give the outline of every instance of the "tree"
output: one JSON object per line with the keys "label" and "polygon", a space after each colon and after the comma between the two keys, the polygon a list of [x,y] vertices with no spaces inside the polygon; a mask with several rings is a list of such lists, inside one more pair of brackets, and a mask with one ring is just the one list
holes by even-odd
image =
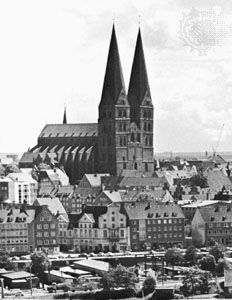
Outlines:
{"label": "tree", "polygon": [[201,174],[196,174],[198,175],[193,175],[190,179],[190,186],[199,186],[200,188],[204,188],[208,187],[208,185],[207,178]]}
{"label": "tree", "polygon": [[103,289],[108,290],[110,290],[114,288],[134,288],[137,281],[136,275],[135,274],[133,268],[126,268],[120,264],[115,268],[111,268],[109,271],[102,274],[101,283],[103,285]]}
{"label": "tree", "polygon": [[14,268],[14,264],[11,260],[9,254],[5,252],[1,252],[0,255],[0,268],[4,268],[8,270],[13,270]]}
{"label": "tree", "polygon": [[203,257],[199,260],[199,265],[202,270],[209,271],[213,272],[214,271],[216,266],[216,262],[214,256],[210,255],[207,255]]}
{"label": "tree", "polygon": [[157,283],[156,282],[156,278],[155,280],[154,276],[148,275],[145,279],[143,283],[143,287],[144,295],[146,295],[153,292],[155,289]]}
{"label": "tree", "polygon": [[8,164],[5,168],[5,175],[8,175],[10,173],[21,173],[21,172],[17,165],[13,164],[9,165]]}
{"label": "tree", "polygon": [[193,265],[195,265],[197,261],[198,256],[196,248],[193,246],[189,246],[186,251],[184,258],[187,263],[188,261],[188,264]]}
{"label": "tree", "polygon": [[35,251],[35,252],[31,254],[31,272],[37,276],[41,282],[41,283],[45,283],[44,276],[44,271],[48,269],[49,265],[49,260],[47,256],[44,252],[40,251]]}
{"label": "tree", "polygon": [[229,269],[230,267],[230,265],[227,260],[223,258],[224,259],[220,258],[218,261],[218,262],[215,269],[215,273],[219,276],[223,276],[224,274],[224,269]]}
{"label": "tree", "polygon": [[172,249],[168,249],[165,254],[164,258],[167,264],[169,263],[170,264],[173,266],[177,264],[180,264],[183,260],[183,256],[180,250],[175,248],[170,248]]}
{"label": "tree", "polygon": [[219,245],[216,243],[215,245],[210,248],[209,253],[210,254],[214,256],[216,262],[218,262],[219,259],[224,257],[223,252],[223,247]]}
{"label": "tree", "polygon": [[181,290],[182,290],[185,296],[196,294],[196,292],[206,293],[210,292],[209,291],[210,286],[209,283],[212,278],[212,276],[210,272],[200,270],[195,268],[191,268],[186,274],[182,282]]}

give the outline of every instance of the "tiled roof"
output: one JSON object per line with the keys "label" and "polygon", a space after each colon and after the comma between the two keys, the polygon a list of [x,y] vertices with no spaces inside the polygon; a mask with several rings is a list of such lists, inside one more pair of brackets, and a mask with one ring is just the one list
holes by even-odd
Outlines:
{"label": "tiled roof", "polygon": [[[25,218],[25,222],[24,220],[23,223],[30,223],[34,220],[35,214],[35,208],[31,207],[29,207],[25,208],[25,211],[19,208],[9,207],[9,209],[1,209],[0,212],[0,217],[1,221],[0,224],[5,223],[11,223],[19,222],[19,219]],[[11,219],[12,221],[9,220]]]}
{"label": "tiled roof", "polygon": [[126,202],[127,201],[168,201],[173,202],[173,199],[169,192],[162,189],[158,189],[156,190],[152,190],[138,191],[134,191],[120,192],[122,200],[122,201]]}
{"label": "tiled roof", "polygon": [[99,173],[97,174],[86,174],[84,175],[89,182],[92,187],[96,187],[101,186],[101,177],[105,177],[110,175],[107,173],[99,174]]}
{"label": "tiled roof", "polygon": [[105,190],[101,193],[104,194],[113,202],[121,202],[122,200],[120,192],[116,191],[113,191]]}
{"label": "tiled roof", "polygon": [[163,178],[153,177],[123,177],[120,183],[119,182],[119,187],[144,187],[148,186],[157,187],[163,186],[162,181],[163,183]]}
{"label": "tiled roof", "polygon": [[82,123],[78,124],[46,124],[39,136],[39,138],[50,137],[80,137],[93,136],[97,136],[97,132],[98,126],[96,123]]}
{"label": "tiled roof", "polygon": [[209,187],[212,192],[217,192],[221,190],[224,185],[227,190],[232,189],[232,183],[228,177],[224,174],[222,170],[216,169],[208,169],[208,170],[204,172],[204,174],[207,178],[207,182]]}
{"label": "tiled roof", "polygon": [[202,217],[203,218],[205,222],[216,222],[214,223],[223,222],[232,222],[232,205],[230,204],[224,204],[220,203],[213,206],[204,207],[198,208]]}
{"label": "tiled roof", "polygon": [[6,176],[11,179],[16,182],[16,181],[19,182],[25,182],[32,183],[36,184],[37,182],[33,179],[31,175],[27,173],[11,173]]}
{"label": "tiled roof", "polygon": [[140,202],[138,203],[128,204],[124,206],[128,215],[129,219],[133,220],[136,219],[145,219],[150,218],[150,219],[171,218],[184,218],[184,215],[179,205],[171,203],[167,204],[161,203],[148,203]]}
{"label": "tiled roof", "polygon": [[20,163],[33,163],[34,158],[38,155],[37,154],[32,152],[25,152],[20,159]]}
{"label": "tiled roof", "polygon": [[38,205],[42,206],[43,205],[47,205],[49,210],[50,210],[52,214],[56,215],[59,211],[59,215],[62,215],[67,218],[68,221],[68,216],[62,204],[58,198],[37,198],[34,203],[34,205]]}

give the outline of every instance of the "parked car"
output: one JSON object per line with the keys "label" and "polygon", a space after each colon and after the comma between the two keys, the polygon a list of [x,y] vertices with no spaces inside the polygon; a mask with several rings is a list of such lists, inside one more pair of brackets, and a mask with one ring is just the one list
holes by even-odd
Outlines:
{"label": "parked car", "polygon": [[96,257],[98,255],[96,254],[92,252],[92,253],[89,254],[90,257]]}

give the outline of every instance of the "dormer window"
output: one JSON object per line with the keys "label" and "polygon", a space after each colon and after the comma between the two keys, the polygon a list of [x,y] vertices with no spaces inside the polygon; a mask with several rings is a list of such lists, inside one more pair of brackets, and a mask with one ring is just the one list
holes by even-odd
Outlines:
{"label": "dormer window", "polygon": [[219,212],[219,206],[216,206],[215,208],[215,212]]}
{"label": "dormer window", "polygon": [[148,213],[147,218],[152,218],[153,217],[153,213]]}
{"label": "dormer window", "polygon": [[222,218],[222,221],[225,221],[226,219],[226,217],[224,215]]}
{"label": "dormer window", "polygon": [[162,216],[161,215],[160,213],[156,213],[156,217],[158,218]]}
{"label": "dormer window", "polygon": [[212,216],[211,219],[211,221],[215,221],[215,217]]}

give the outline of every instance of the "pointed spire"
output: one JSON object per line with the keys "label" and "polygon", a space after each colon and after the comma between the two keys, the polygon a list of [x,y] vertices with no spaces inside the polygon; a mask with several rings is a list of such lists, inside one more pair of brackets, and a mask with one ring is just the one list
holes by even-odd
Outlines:
{"label": "pointed spire", "polygon": [[111,38],[108,56],[103,87],[100,105],[116,104],[117,101],[121,92],[126,93],[125,88],[124,80],[122,71],[120,59],[115,30],[114,24],[113,26]]}
{"label": "pointed spire", "polygon": [[64,111],[63,120],[63,124],[67,124],[67,120],[66,111],[66,107],[65,105]]}
{"label": "pointed spire", "polygon": [[139,27],[135,51],[130,80],[128,92],[128,100],[130,105],[133,106],[140,106],[145,96],[151,98],[150,90],[147,73],[145,60],[142,41],[140,29]]}

